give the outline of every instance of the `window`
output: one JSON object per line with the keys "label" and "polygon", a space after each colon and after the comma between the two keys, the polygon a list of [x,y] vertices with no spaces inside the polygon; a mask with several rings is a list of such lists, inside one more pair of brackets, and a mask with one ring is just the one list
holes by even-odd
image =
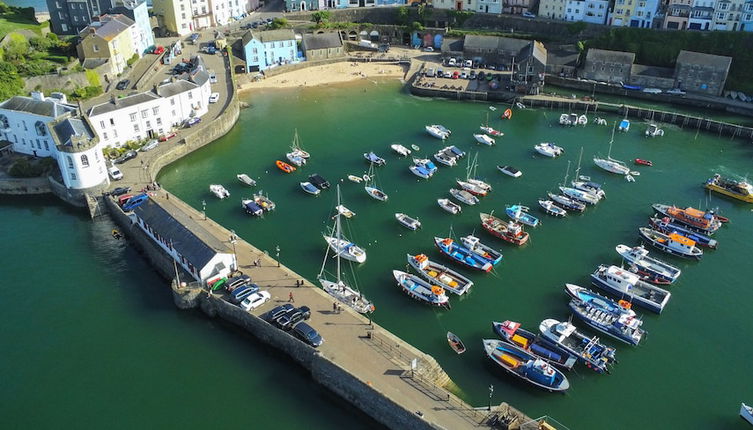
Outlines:
{"label": "window", "polygon": [[139,131],[139,126],[138,124],[134,124],[134,132],[138,133],[140,130]]}
{"label": "window", "polygon": [[81,155],[81,163],[83,167],[89,167],[89,163],[87,155]]}
{"label": "window", "polygon": [[141,117],[144,118],[144,119],[148,117],[148,109],[145,109],[141,111]]}
{"label": "window", "polygon": [[162,124],[162,122],[161,118],[158,117],[156,120],[156,124],[159,126],[163,125]]}
{"label": "window", "polygon": [[175,104],[175,98],[173,98],[169,101],[171,101],[171,105],[174,106]]}
{"label": "window", "polygon": [[69,170],[74,168],[74,165],[72,157],[69,155],[67,155],[67,162]]}
{"label": "window", "polygon": [[150,121],[147,120],[146,123],[146,130],[150,130],[152,129]]}
{"label": "window", "polygon": [[68,30],[68,26],[64,23],[62,23],[61,26],[63,32],[67,32]]}
{"label": "window", "polygon": [[108,136],[106,132],[103,132],[103,139],[106,140],[108,139]]}
{"label": "window", "polygon": [[100,126],[103,130],[105,128],[105,124],[103,120],[101,120],[100,122]]}
{"label": "window", "polygon": [[92,49],[94,52],[98,52],[99,50],[98,45],[94,44],[92,45]]}
{"label": "window", "polygon": [[190,90],[188,93],[188,98],[190,101],[193,97],[193,94]]}
{"label": "window", "polygon": [[171,111],[173,117],[175,117],[176,113],[175,109],[174,111],[173,109],[172,112]]}
{"label": "window", "polygon": [[114,125],[114,118],[110,118],[110,125]]}
{"label": "window", "polygon": [[134,112],[129,114],[131,122],[136,122],[137,118],[137,113]]}
{"label": "window", "polygon": [[71,173],[70,176],[71,180],[73,181],[77,180],[77,177],[75,173]]}
{"label": "window", "polygon": [[118,136],[117,129],[113,129],[113,135],[116,139]]}
{"label": "window", "polygon": [[44,142],[45,150],[48,151],[49,151],[49,146],[48,141],[45,140]]}
{"label": "window", "polygon": [[159,114],[159,106],[156,106],[152,108],[153,115],[156,116]]}
{"label": "window", "polygon": [[181,14],[181,18],[184,19],[186,19],[186,15],[185,12],[182,12]]}
{"label": "window", "polygon": [[78,22],[78,16],[75,16],[74,14],[73,18],[74,22]]}
{"label": "window", "polygon": [[253,48],[252,50],[253,54],[258,54],[258,50],[257,48]]}
{"label": "window", "polygon": [[4,129],[8,129],[9,127],[9,122],[8,118],[4,115],[0,114],[0,128]]}

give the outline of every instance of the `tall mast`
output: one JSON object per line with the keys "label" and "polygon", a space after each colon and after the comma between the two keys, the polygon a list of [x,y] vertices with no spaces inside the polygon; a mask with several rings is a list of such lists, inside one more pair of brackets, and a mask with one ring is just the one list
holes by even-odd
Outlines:
{"label": "tall mast", "polygon": [[614,136],[616,125],[616,120],[613,125],[613,128],[611,138],[609,143],[608,158],[610,161],[611,159],[611,153],[612,145],[614,140]]}
{"label": "tall mast", "polygon": [[[579,180],[579,175],[581,164],[583,151],[583,147],[581,147],[578,166],[574,177],[577,178],[574,180]],[[569,168],[569,163],[568,165],[568,170]]]}
{"label": "tall mast", "polygon": [[[341,239],[340,209],[339,208],[341,204],[340,199],[340,191],[339,184],[337,184],[337,203],[336,226],[336,233],[338,248],[340,247]],[[340,253],[343,251],[339,249],[336,254],[337,266],[337,280],[338,286],[341,281]]]}

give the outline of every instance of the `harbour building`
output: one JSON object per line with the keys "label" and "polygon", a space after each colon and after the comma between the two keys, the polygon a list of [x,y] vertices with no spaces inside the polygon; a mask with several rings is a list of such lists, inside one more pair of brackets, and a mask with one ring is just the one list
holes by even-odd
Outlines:
{"label": "harbour building", "polygon": [[251,31],[246,32],[242,38],[242,44],[246,65],[247,72],[254,72],[263,71],[271,67],[292,63],[297,61],[297,46],[295,33],[289,29],[278,29],[280,30],[263,31],[259,32]]}

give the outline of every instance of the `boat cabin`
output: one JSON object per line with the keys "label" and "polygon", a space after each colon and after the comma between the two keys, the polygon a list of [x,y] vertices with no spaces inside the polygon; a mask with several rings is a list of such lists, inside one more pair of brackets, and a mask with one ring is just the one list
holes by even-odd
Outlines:
{"label": "boat cabin", "polygon": [[707,229],[712,228],[714,219],[713,214],[690,207],[683,209],[672,207],[667,210],[668,214],[691,225]]}
{"label": "boat cabin", "polygon": [[672,248],[678,249],[689,253],[695,246],[696,242],[684,236],[682,236],[676,233],[672,233],[667,236],[670,240],[668,245]]}
{"label": "boat cabin", "polygon": [[635,285],[639,281],[639,276],[621,268],[616,266],[611,266],[607,268],[599,268],[599,277],[601,278],[610,284],[623,290],[627,291],[627,289]]}

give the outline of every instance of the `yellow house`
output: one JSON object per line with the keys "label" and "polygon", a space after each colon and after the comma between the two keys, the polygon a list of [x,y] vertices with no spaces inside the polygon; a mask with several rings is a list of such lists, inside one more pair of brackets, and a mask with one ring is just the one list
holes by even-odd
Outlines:
{"label": "yellow house", "polygon": [[134,43],[138,30],[133,20],[121,14],[115,15],[103,15],[79,33],[81,41],[77,47],[78,56],[81,61],[89,64],[99,62],[109,63],[108,69],[113,77],[123,72],[127,65],[127,61],[135,54],[140,56],[139,50]]}

